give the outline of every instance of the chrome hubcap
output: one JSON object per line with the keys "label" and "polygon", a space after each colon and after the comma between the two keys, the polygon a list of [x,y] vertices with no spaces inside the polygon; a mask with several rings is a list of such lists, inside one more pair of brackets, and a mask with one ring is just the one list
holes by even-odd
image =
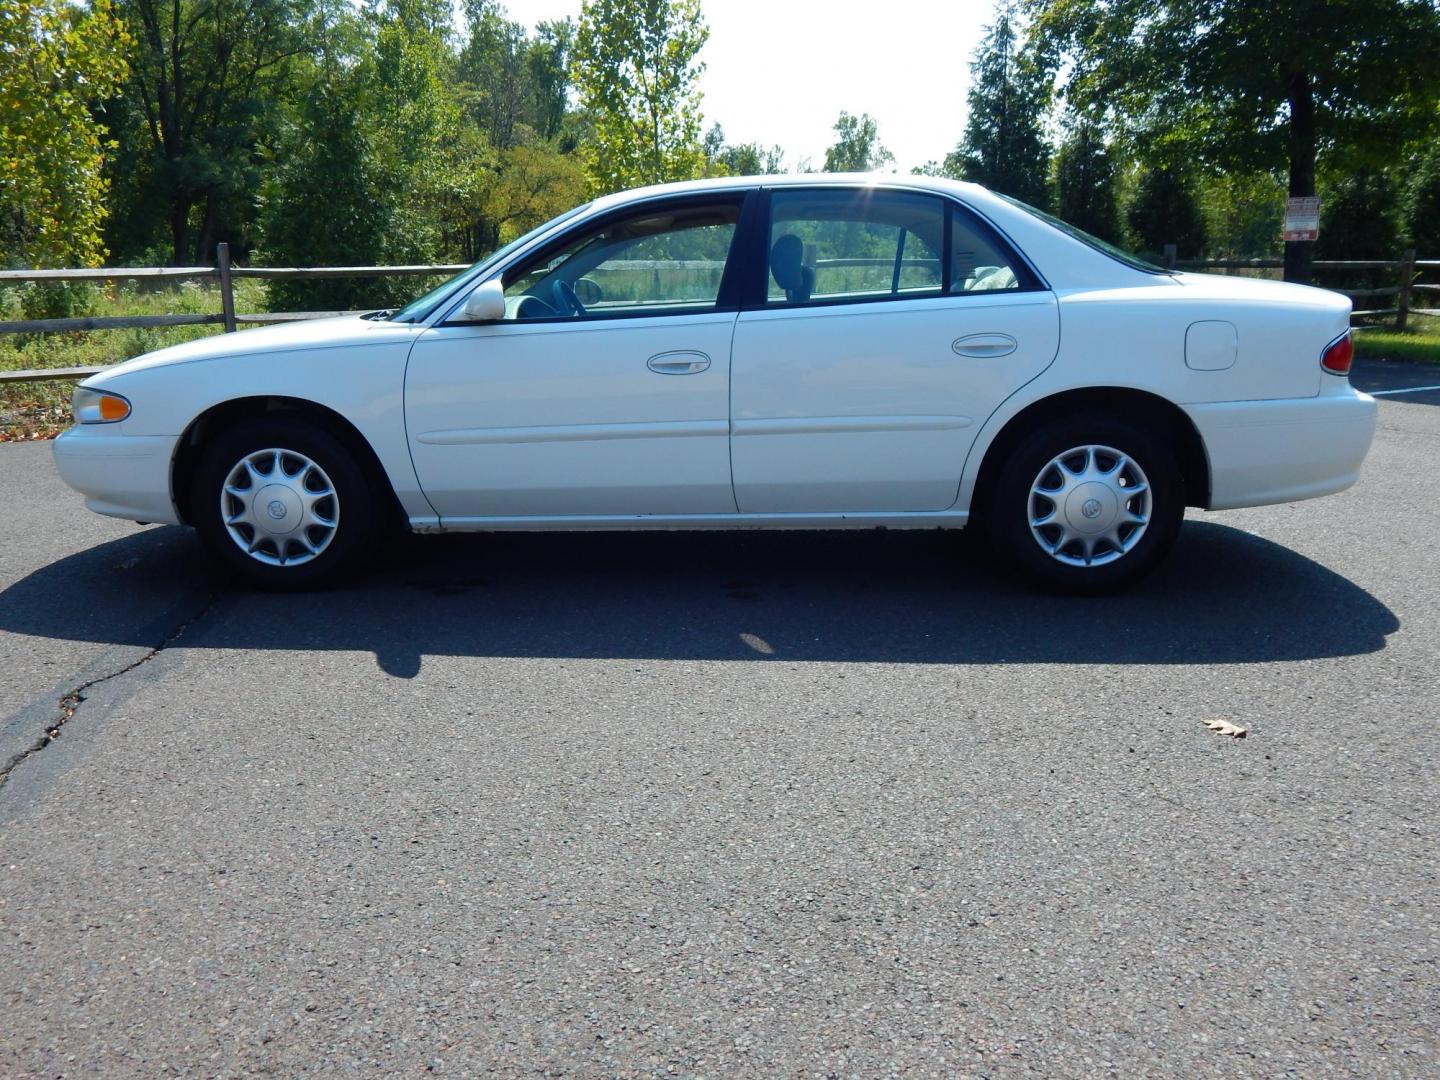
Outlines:
{"label": "chrome hubcap", "polygon": [[1032,485],[1028,500],[1028,519],[1033,537],[1051,557],[1067,565],[1084,566],[1100,565],[1120,559],[1138,543],[1149,524],[1152,510],[1151,490],[1144,472],[1134,460],[1109,446],[1089,445],[1070,449],[1052,459],[1040,471]]}
{"label": "chrome hubcap", "polygon": [[304,455],[288,449],[270,448],[250,453],[238,461],[228,473],[220,497],[220,514],[233,541],[252,558],[269,565],[298,565],[318,557],[332,541],[339,521],[339,504],[332,482],[319,466]]}

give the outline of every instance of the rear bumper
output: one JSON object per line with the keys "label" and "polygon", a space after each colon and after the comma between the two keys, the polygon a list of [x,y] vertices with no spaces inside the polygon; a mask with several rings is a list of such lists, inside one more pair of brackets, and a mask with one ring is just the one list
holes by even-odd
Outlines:
{"label": "rear bumper", "polygon": [[170,493],[171,464],[177,440],[174,436],[127,436],[105,428],[77,426],[62,434],[53,444],[53,454],[57,469],[64,481],[82,494],[89,509],[100,514],[132,520],[169,524],[180,524]]}
{"label": "rear bumper", "polygon": [[1200,404],[1185,407],[1205,443],[1212,478],[1208,509],[1217,510],[1301,500],[1337,492],[1354,485],[1373,438],[1377,412],[1374,398],[1347,387],[1341,390],[1301,399]]}

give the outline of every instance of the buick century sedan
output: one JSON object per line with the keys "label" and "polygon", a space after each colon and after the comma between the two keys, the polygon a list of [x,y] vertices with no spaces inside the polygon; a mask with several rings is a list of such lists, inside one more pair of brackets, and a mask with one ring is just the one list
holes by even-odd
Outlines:
{"label": "buick century sedan", "polygon": [[86,379],[74,393],[75,426],[53,444],[60,473],[96,513],[194,527],[219,559],[264,588],[315,588],[360,565],[394,526],[420,531],[792,528],[980,528],[999,557],[1048,589],[1102,593],[1141,577],[1172,547],[1187,506],[1216,510],[1315,497],[1354,484],[1375,430],[1375,401],[1350,387],[1349,300],[1328,291],[1263,281],[1164,271],[1031,208],[973,185],[932,178],[823,175],[718,179],[642,189],[598,199],[544,224],[402,309],[212,337],[141,356]]}

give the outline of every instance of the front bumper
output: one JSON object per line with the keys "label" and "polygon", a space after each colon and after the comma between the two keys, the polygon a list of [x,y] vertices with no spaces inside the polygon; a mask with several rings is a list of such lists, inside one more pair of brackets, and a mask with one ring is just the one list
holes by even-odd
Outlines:
{"label": "front bumper", "polygon": [[1203,439],[1209,459],[1211,478],[1209,509],[1217,510],[1301,500],[1338,492],[1354,484],[1374,436],[1377,409],[1374,398],[1346,386],[1312,398],[1202,404],[1185,407]]}
{"label": "front bumper", "polygon": [[97,425],[73,427],[53,442],[54,461],[63,481],[84,495],[87,508],[100,514],[132,520],[168,524],[181,524],[171,496],[171,466],[178,437],[123,435],[110,428]]}

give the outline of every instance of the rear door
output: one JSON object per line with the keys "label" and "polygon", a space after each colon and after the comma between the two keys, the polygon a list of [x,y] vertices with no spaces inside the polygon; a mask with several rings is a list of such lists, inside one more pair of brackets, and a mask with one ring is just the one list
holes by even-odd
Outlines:
{"label": "rear door", "polygon": [[769,193],[768,229],[762,281],[753,280],[733,338],[731,382],[731,454],[736,504],[745,513],[939,511],[954,504],[965,457],[982,422],[1006,397],[1049,365],[1059,346],[1057,301],[1000,236],[971,211],[936,194],[875,187],[779,188]]}

